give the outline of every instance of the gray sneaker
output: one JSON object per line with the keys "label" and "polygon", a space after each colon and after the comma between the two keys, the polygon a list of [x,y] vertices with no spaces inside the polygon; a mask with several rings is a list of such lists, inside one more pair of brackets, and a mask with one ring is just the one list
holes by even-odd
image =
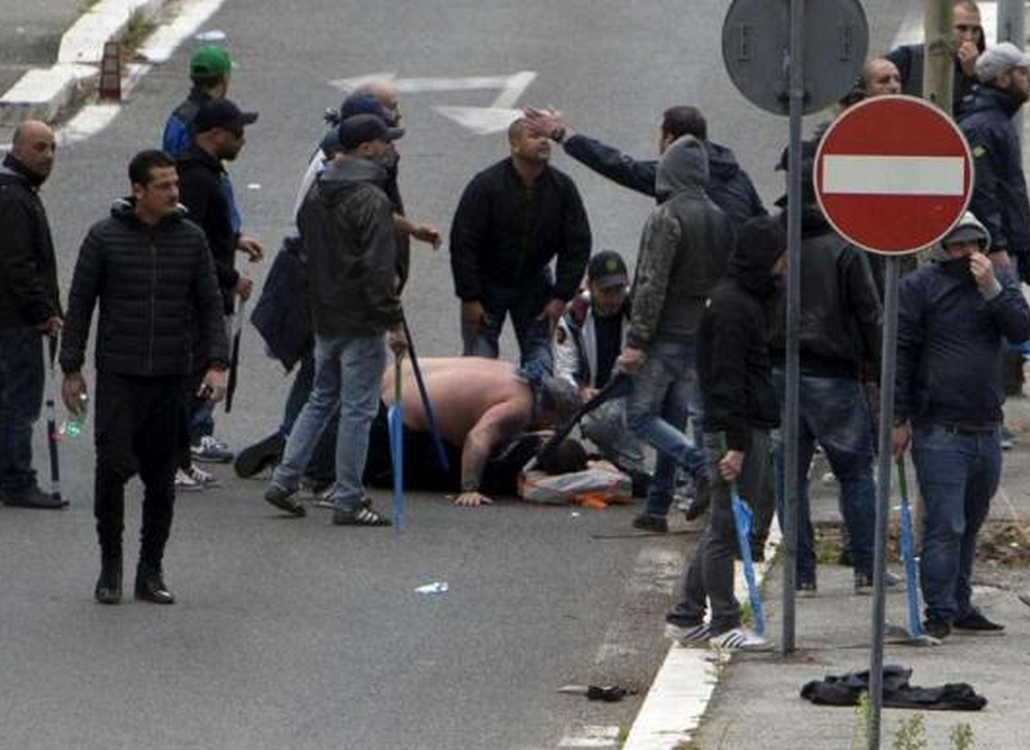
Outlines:
{"label": "gray sneaker", "polygon": [[305,507],[292,498],[297,493],[297,489],[287,489],[273,482],[268,487],[265,492],[264,497],[265,501],[279,509],[298,517],[302,517],[306,515],[306,511]]}

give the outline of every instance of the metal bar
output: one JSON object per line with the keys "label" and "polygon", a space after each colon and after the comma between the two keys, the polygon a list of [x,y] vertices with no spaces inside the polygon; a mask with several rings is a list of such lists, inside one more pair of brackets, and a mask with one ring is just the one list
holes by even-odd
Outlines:
{"label": "metal bar", "polygon": [[802,140],[802,122],[804,102],[804,0],[791,0],[789,65],[790,69],[789,103],[790,131],[788,187],[788,265],[786,317],[785,410],[783,437],[785,495],[783,506],[784,568],[783,613],[781,649],[784,656],[796,650],[795,596],[796,576],[798,485],[797,468],[800,370],[799,365],[799,343],[801,264]]}
{"label": "metal bar", "polygon": [[873,574],[872,640],[869,686],[868,750],[879,750],[883,701],[883,665],[885,601],[884,578],[886,570],[886,551],[892,475],[891,432],[894,414],[898,301],[899,258],[887,257],[880,388],[879,456]]}
{"label": "metal bar", "polygon": [[[998,18],[997,41],[1009,41],[1021,49],[1025,49],[1026,43],[1025,0],[999,0],[998,9]],[[1013,117],[1013,122],[1017,133],[1022,141],[1023,123],[1023,111],[1022,107]]]}

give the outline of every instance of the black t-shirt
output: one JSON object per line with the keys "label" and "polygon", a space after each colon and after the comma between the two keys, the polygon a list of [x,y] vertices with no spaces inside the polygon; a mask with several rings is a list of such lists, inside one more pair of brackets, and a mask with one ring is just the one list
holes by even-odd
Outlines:
{"label": "black t-shirt", "polygon": [[622,348],[622,330],[623,316],[621,312],[604,317],[594,315],[594,321],[596,334],[597,352],[597,372],[595,380],[595,387],[599,389],[604,387],[609,380],[616,360]]}

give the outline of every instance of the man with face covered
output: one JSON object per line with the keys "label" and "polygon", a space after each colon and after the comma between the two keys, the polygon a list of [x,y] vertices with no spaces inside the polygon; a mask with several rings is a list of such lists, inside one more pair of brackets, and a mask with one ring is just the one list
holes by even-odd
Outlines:
{"label": "man with face covered", "polygon": [[999,632],[1004,627],[988,619],[971,604],[971,585],[977,533],[988,514],[990,500],[998,486],[1002,460],[1000,433],[1004,395],[1001,379],[1005,340],[1016,343],[1030,338],[1030,308],[1011,276],[997,271],[987,255],[992,241],[988,230],[968,211],[936,250],[937,262],[925,265],[902,280],[899,295],[895,420],[891,448],[900,456],[911,443],[920,491],[926,506],[920,567],[921,586],[926,606],[925,632],[939,639],[952,631]]}
{"label": "man with face covered", "polygon": [[[985,49],[984,35],[978,5],[972,0],[959,0],[952,5],[952,51],[954,58],[954,70],[952,111],[957,112],[962,98],[970,93],[977,82],[975,67],[977,58]],[[923,96],[923,74],[925,62],[925,44],[899,46],[885,57],[899,69],[903,94],[919,97]]]}
{"label": "man with face covered", "polygon": [[[464,354],[496,358],[499,354],[498,340],[506,317],[511,316],[519,344],[523,369],[551,373],[553,365],[549,336],[566,306],[578,289],[590,253],[591,237],[587,216],[576,186],[568,176],[549,165],[551,146],[548,135],[522,118],[509,127],[510,156],[476,175],[464,191],[454,217],[451,234],[451,262],[457,296],[461,299],[461,314]],[[554,274],[549,266],[556,261]]]}
{"label": "man with face covered", "polygon": [[51,172],[55,153],[54,133],[40,121],[27,121],[16,127],[11,150],[0,166],[0,291],[0,497],[4,505],[48,509],[63,508],[67,503],[56,500],[40,490],[32,464],[32,431],[42,406],[45,374],[41,336],[56,338],[62,325],[54,250],[47,217],[38,191]]}

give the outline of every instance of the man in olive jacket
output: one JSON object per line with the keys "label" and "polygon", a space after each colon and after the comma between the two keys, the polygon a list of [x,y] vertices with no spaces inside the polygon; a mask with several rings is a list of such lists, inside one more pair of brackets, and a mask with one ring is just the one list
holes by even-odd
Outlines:
{"label": "man in olive jacket", "polygon": [[389,526],[390,520],[373,510],[362,483],[371,426],[378,410],[380,385],[385,363],[383,336],[397,356],[407,350],[398,287],[397,246],[392,204],[383,189],[388,176],[384,163],[389,157],[390,143],[403,135],[403,129],[390,127],[377,115],[363,114],[344,119],[338,128],[341,151],[320,175],[307,194],[298,215],[298,228],[308,256],[307,266],[310,300],[316,339],[314,388],[289,434],[282,459],[265,494],[265,501],[295,516],[306,516],[306,509],[294,499],[302,475],[329,420],[339,410],[335,481],[326,496],[334,503],[334,525]]}
{"label": "man in olive jacket", "polygon": [[121,597],[124,485],[137,472],[144,485],[140,556],[135,585],[135,598],[168,605],[175,600],[163,581],[162,558],[171,527],[184,379],[199,370],[206,370],[198,391],[217,401],[224,393],[228,346],[222,320],[222,301],[211,255],[201,229],[185,219],[178,203],[178,180],[174,160],[163,152],[150,150],[139,153],[128,166],[133,197],[116,202],[110,217],[93,225],[83,243],[74,271],[60,356],[64,403],[73,414],[82,412],[87,387],[82,371],[94,307],[100,307],[95,356],[97,375],[95,443],[96,463],[94,510],[102,564],[94,596],[102,604],[119,604]]}

